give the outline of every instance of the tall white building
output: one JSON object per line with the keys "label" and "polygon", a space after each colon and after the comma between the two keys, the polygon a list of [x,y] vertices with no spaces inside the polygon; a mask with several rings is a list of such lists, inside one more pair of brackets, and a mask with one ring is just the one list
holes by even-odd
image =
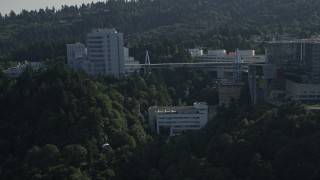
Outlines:
{"label": "tall white building", "polygon": [[124,76],[124,55],[123,48],[124,44],[123,39],[123,34],[118,32],[114,29],[93,29],[92,32],[87,34],[88,58],[93,65],[94,72],[93,74],[94,76],[99,75],[112,75],[116,77],[120,77]]}
{"label": "tall white building", "polygon": [[139,70],[139,66],[135,65],[140,63],[134,60],[133,58],[129,56],[129,51],[124,45],[123,34],[118,32],[114,29],[93,29],[92,32],[87,34],[87,48],[85,48],[85,45],[80,43],[72,44],[67,44],[67,52],[68,64],[70,68],[77,69],[82,69],[90,75],[94,76],[101,75],[111,75],[118,78],[123,76],[132,74],[134,71]]}
{"label": "tall white building", "polygon": [[194,106],[174,106],[162,107],[154,106],[149,108],[148,113],[149,126],[152,131],[158,134],[166,134],[171,136],[180,135],[184,132],[198,130],[205,126],[208,120],[208,105],[202,101],[198,103],[194,103]]}

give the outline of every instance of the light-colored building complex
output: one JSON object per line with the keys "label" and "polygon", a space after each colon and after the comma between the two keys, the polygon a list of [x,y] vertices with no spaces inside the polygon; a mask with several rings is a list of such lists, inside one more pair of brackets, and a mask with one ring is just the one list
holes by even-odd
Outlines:
{"label": "light-colored building complex", "polygon": [[208,104],[201,102],[197,103],[194,103],[194,106],[176,106],[162,107],[154,106],[149,108],[148,113],[149,126],[152,132],[159,134],[164,134],[172,136],[179,135],[183,134],[184,132],[198,130],[205,126],[208,120]]}
{"label": "light-colored building complex", "polygon": [[82,44],[78,43],[74,44],[68,44],[67,46],[68,64],[70,68],[77,69],[82,69],[90,75],[94,76],[101,75],[111,75],[118,78],[132,73],[136,70],[138,66],[125,66],[126,63],[135,64],[140,64],[129,56],[129,50],[124,47],[123,33],[119,33],[114,29],[93,29],[92,32],[87,34],[87,48]]}
{"label": "light-colored building complex", "polygon": [[214,78],[221,79],[225,79],[232,80],[236,82],[242,82],[242,73],[248,72],[248,64],[265,62],[265,55],[256,55],[254,50],[238,50],[238,49],[234,52],[229,52],[228,54],[226,50],[209,50],[205,53],[200,49],[188,49],[192,57],[193,62],[201,64],[202,63],[215,63],[215,66],[205,67],[206,70],[211,72]]}
{"label": "light-colored building complex", "polygon": [[6,70],[4,70],[4,73],[8,75],[9,77],[13,78],[17,78],[22,75],[22,73],[26,70],[27,66],[29,66],[34,70],[39,70],[41,66],[41,63],[39,62],[30,62],[26,61],[23,63],[17,63],[19,64],[13,67],[11,67]]}
{"label": "light-colored building complex", "polygon": [[286,80],[286,96],[292,100],[297,101],[299,101],[305,103],[315,103],[320,102],[320,84],[302,84],[298,83],[288,80]]}
{"label": "light-colored building complex", "polygon": [[255,54],[255,50],[239,50],[236,52],[230,52],[229,54],[224,50],[208,50],[206,55],[203,52],[203,50],[197,49],[191,49],[188,51],[192,54],[193,62],[235,62],[237,57],[236,57],[239,52],[238,56],[240,57],[240,62],[256,63],[261,62],[265,62],[265,56],[263,55],[257,55]]}

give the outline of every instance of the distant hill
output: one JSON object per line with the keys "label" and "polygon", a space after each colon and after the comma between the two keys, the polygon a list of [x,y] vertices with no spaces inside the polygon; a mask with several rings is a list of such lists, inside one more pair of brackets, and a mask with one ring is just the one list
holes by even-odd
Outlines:
{"label": "distant hill", "polygon": [[228,37],[229,33],[238,34],[247,39],[254,34],[264,37],[269,34],[296,34],[302,37],[306,37],[319,32],[320,19],[319,14],[320,2],[315,0],[243,0],[239,1],[235,0],[212,0],[208,1],[198,0],[140,0],[136,2],[129,2],[110,0],[109,1],[89,4],[84,4],[81,6],[64,6],[61,10],[49,9],[41,9],[38,11],[23,11],[19,14],[11,13],[7,15],[0,15],[0,61],[9,60],[38,60],[65,55],[65,43],[72,43],[77,41],[84,42],[86,33],[90,31],[90,29],[100,27],[114,27],[119,31],[124,33],[126,41],[129,45],[135,45],[142,42],[154,42],[169,39],[186,44],[186,46],[202,45],[206,45],[212,36],[218,34]]}

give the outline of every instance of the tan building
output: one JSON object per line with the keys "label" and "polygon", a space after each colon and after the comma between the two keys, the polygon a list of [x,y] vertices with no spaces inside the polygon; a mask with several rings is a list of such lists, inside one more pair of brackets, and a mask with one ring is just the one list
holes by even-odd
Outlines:
{"label": "tan building", "polygon": [[223,105],[229,106],[230,101],[233,97],[235,101],[238,101],[240,94],[241,89],[243,86],[243,84],[241,83],[232,83],[226,84],[228,83],[222,83],[224,84],[220,84],[219,91],[219,105]]}

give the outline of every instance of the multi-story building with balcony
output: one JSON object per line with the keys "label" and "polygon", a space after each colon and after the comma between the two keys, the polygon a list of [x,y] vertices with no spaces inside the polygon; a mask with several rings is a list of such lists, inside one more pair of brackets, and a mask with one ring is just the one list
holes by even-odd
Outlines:
{"label": "multi-story building with balcony", "polygon": [[225,79],[232,80],[236,82],[242,82],[242,74],[248,72],[248,64],[255,63],[265,62],[265,55],[256,55],[254,50],[238,50],[238,49],[234,52],[229,52],[228,54],[226,50],[209,50],[205,51],[201,49],[189,49],[192,59],[193,63],[212,63],[216,65],[212,68],[208,67],[204,69],[211,72],[214,78],[221,79]]}
{"label": "multi-story building with balcony", "polygon": [[200,49],[189,49],[189,51],[192,57],[193,62],[219,62],[223,63],[224,62],[235,62],[237,57],[236,58],[237,54],[239,57],[239,61],[241,62],[254,63],[261,62],[265,62],[265,56],[263,55],[257,55],[255,54],[255,50],[238,50],[235,52],[229,52],[228,54],[226,50],[207,50],[207,53],[204,53],[204,51]]}

